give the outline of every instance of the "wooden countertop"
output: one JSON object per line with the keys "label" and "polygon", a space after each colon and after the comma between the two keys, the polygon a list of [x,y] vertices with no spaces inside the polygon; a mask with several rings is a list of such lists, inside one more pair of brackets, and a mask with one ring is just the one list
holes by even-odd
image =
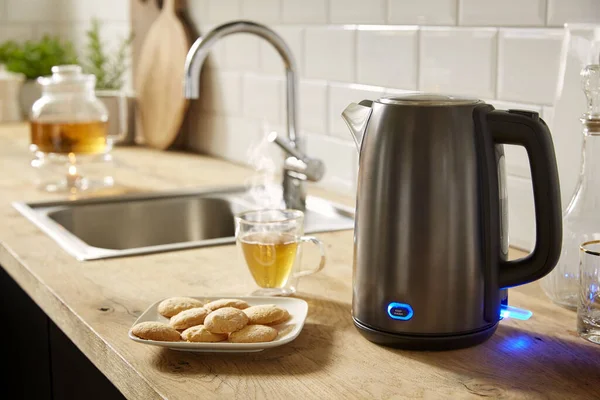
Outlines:
{"label": "wooden countertop", "polygon": [[[302,334],[288,345],[254,354],[198,354],[177,352],[138,344],[128,339],[127,332],[138,315],[157,299],[173,295],[194,295],[247,294],[255,287],[245,268],[237,260],[235,246],[224,246],[118,259],[81,263],[60,249],[57,244],[11,207],[10,201],[54,199],[60,197],[37,191],[29,181],[34,175],[29,167],[28,132],[24,124],[0,126],[0,264],[44,311],[86,355],[127,397],[132,399],[243,398],[477,398],[600,398],[600,348],[577,337],[575,313],[551,304],[536,283],[510,290],[510,304],[532,310],[535,314],[529,321],[503,320],[493,338],[478,347],[448,352],[411,352],[376,346],[360,336],[351,321],[351,285],[352,231],[317,235],[327,243],[328,264],[322,273],[303,279],[298,296],[309,302],[309,315]],[[190,154],[163,153],[137,148],[119,148],[114,153],[119,165],[115,177],[123,185],[112,191],[162,190],[190,187],[241,184],[249,174],[249,170],[218,160]]]}

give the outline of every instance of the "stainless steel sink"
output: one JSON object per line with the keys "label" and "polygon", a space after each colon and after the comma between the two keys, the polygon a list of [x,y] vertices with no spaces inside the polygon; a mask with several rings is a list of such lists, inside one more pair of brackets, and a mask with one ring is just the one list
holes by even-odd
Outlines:
{"label": "stainless steel sink", "polygon": [[[15,208],[52,238],[68,252],[81,261],[170,251],[174,250],[234,243],[234,215],[245,210],[261,208],[242,187],[224,189],[145,194],[69,201],[26,203],[13,203]],[[305,218],[305,233],[311,233],[352,229],[354,213],[351,208],[332,203],[320,198],[308,196]]]}

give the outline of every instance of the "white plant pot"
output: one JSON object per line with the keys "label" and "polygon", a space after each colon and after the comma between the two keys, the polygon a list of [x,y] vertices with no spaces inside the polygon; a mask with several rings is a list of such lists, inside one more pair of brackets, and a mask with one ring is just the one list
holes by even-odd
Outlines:
{"label": "white plant pot", "polygon": [[41,96],[42,92],[41,87],[36,80],[26,80],[23,84],[20,91],[19,100],[22,115],[26,119],[28,119],[32,106]]}

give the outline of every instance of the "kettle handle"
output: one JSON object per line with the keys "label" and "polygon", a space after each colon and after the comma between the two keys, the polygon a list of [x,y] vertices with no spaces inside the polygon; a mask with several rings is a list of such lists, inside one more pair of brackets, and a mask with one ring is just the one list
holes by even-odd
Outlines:
{"label": "kettle handle", "polygon": [[562,238],[562,213],[558,173],[552,137],[547,126],[537,113],[528,111],[514,110],[504,111],[494,110],[487,113],[486,117],[488,129],[495,143],[502,144],[520,145],[526,149],[532,174],[532,180],[535,210],[536,232],[536,240],[533,252],[524,258],[510,261],[500,260],[498,267],[498,284],[501,289],[523,284],[539,279],[551,271],[557,263],[561,252]]}

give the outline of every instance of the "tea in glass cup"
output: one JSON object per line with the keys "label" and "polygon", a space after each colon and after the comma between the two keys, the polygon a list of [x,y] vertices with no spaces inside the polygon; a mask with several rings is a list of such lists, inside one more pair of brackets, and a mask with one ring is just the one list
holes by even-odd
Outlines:
{"label": "tea in glass cup", "polygon": [[[253,293],[257,295],[286,295],[293,294],[296,290],[299,277],[315,273],[321,270],[325,264],[325,254],[324,247],[321,241],[313,237],[303,236],[304,213],[297,210],[260,210],[246,212],[236,216],[236,238],[244,259],[255,282],[261,288]],[[310,242],[319,246],[321,257],[320,263],[314,270],[300,270],[301,260],[301,244],[305,242]]]}

